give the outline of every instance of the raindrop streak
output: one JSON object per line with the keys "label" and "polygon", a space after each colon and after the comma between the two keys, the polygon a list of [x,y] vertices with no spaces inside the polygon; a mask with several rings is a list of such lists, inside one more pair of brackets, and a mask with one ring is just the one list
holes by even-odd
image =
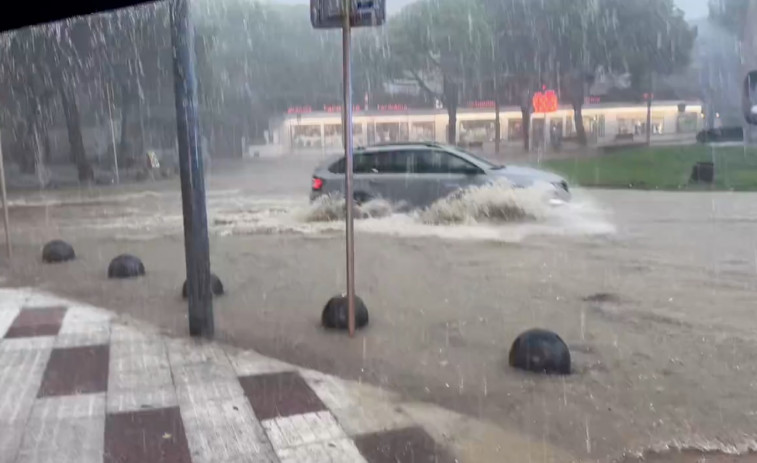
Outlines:
{"label": "raindrop streak", "polygon": [[586,448],[587,454],[591,454],[591,442],[589,426],[589,420],[588,415],[585,419],[585,426],[586,444]]}

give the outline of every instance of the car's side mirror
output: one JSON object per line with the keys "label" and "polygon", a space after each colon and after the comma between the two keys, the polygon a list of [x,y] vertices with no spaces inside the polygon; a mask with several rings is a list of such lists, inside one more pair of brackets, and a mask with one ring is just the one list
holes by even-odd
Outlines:
{"label": "car's side mirror", "polygon": [[752,125],[757,125],[757,70],[748,73],[744,81],[744,86],[742,98],[743,98],[743,109],[745,120]]}

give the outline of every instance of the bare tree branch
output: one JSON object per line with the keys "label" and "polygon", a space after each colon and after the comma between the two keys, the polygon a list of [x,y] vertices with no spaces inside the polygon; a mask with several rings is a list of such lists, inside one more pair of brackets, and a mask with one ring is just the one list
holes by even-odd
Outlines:
{"label": "bare tree branch", "polygon": [[442,94],[435,92],[429,87],[415,70],[411,70],[409,71],[412,76],[417,82],[423,91],[425,91],[430,96],[434,98],[440,98]]}

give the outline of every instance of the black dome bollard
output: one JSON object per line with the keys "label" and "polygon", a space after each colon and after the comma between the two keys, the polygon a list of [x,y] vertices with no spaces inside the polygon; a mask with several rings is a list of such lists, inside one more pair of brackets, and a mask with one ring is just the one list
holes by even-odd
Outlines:
{"label": "black dome bollard", "polygon": [[569,349],[559,335],[551,331],[540,329],[533,329],[521,333],[514,342],[509,353],[509,366],[516,368],[537,373],[558,374],[566,375],[571,373],[571,359]]}
{"label": "black dome bollard", "polygon": [[63,262],[75,259],[75,253],[73,247],[67,242],[60,240],[54,240],[47,243],[44,247],[42,253],[42,258],[45,263],[56,263]]}
{"label": "black dome bollard", "polygon": [[[215,273],[211,273],[211,288],[212,292],[215,296],[219,296],[224,294],[224,287],[221,281]],[[188,284],[185,279],[182,290],[182,297],[187,300],[188,297]]]}
{"label": "black dome bollard", "polygon": [[[321,322],[324,328],[344,330],[348,330],[348,308],[347,297],[342,295],[331,298],[323,309]],[[362,299],[356,296],[355,299],[355,328],[358,329],[362,328],[368,324],[369,320],[368,310]]]}
{"label": "black dome bollard", "polygon": [[108,278],[131,278],[145,275],[145,268],[142,262],[138,257],[128,254],[124,254],[118,256],[111,261],[108,268]]}

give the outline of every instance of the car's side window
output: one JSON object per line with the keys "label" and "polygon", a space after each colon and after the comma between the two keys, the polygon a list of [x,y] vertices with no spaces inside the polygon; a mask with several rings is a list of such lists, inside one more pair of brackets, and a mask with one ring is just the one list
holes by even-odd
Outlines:
{"label": "car's side window", "polygon": [[[372,153],[355,153],[353,159],[355,174],[403,174],[407,173],[428,174],[468,173],[477,167],[469,162],[445,151],[425,149],[414,149],[416,150],[387,151]],[[345,165],[344,159],[339,159],[328,169],[333,173],[344,173]]]}
{"label": "car's side window", "polygon": [[408,151],[396,151],[392,153],[392,173],[405,174],[410,173],[414,171],[414,157],[412,152]]}
{"label": "car's side window", "polygon": [[475,165],[457,156],[448,153],[444,153],[447,159],[447,167],[446,171],[449,173],[460,174],[467,174],[478,169]]}
{"label": "car's side window", "polygon": [[[374,166],[374,156],[375,155],[357,152],[353,154],[353,173],[371,173]],[[333,163],[329,168],[329,171],[336,174],[343,174],[345,171],[345,159],[341,158]]]}
{"label": "car's side window", "polygon": [[343,174],[345,171],[345,162],[344,158],[343,158],[336,161],[330,166],[328,170],[332,173],[339,174]]}
{"label": "car's side window", "polygon": [[374,173],[381,174],[386,174],[394,172],[394,167],[393,152],[383,152],[373,154],[374,160],[373,169],[374,167]]}
{"label": "car's side window", "polygon": [[425,149],[423,150],[418,150],[414,151],[414,167],[413,172],[420,174],[434,174],[443,172],[444,168],[443,164],[442,152],[434,150],[429,150]]}
{"label": "car's side window", "polygon": [[376,160],[376,154],[358,153],[354,153],[353,158],[353,173],[366,174],[374,173],[374,168]]}
{"label": "car's side window", "polygon": [[415,153],[415,173],[426,174],[469,173],[471,170],[476,168],[473,164],[449,153],[439,150],[417,150]]}

